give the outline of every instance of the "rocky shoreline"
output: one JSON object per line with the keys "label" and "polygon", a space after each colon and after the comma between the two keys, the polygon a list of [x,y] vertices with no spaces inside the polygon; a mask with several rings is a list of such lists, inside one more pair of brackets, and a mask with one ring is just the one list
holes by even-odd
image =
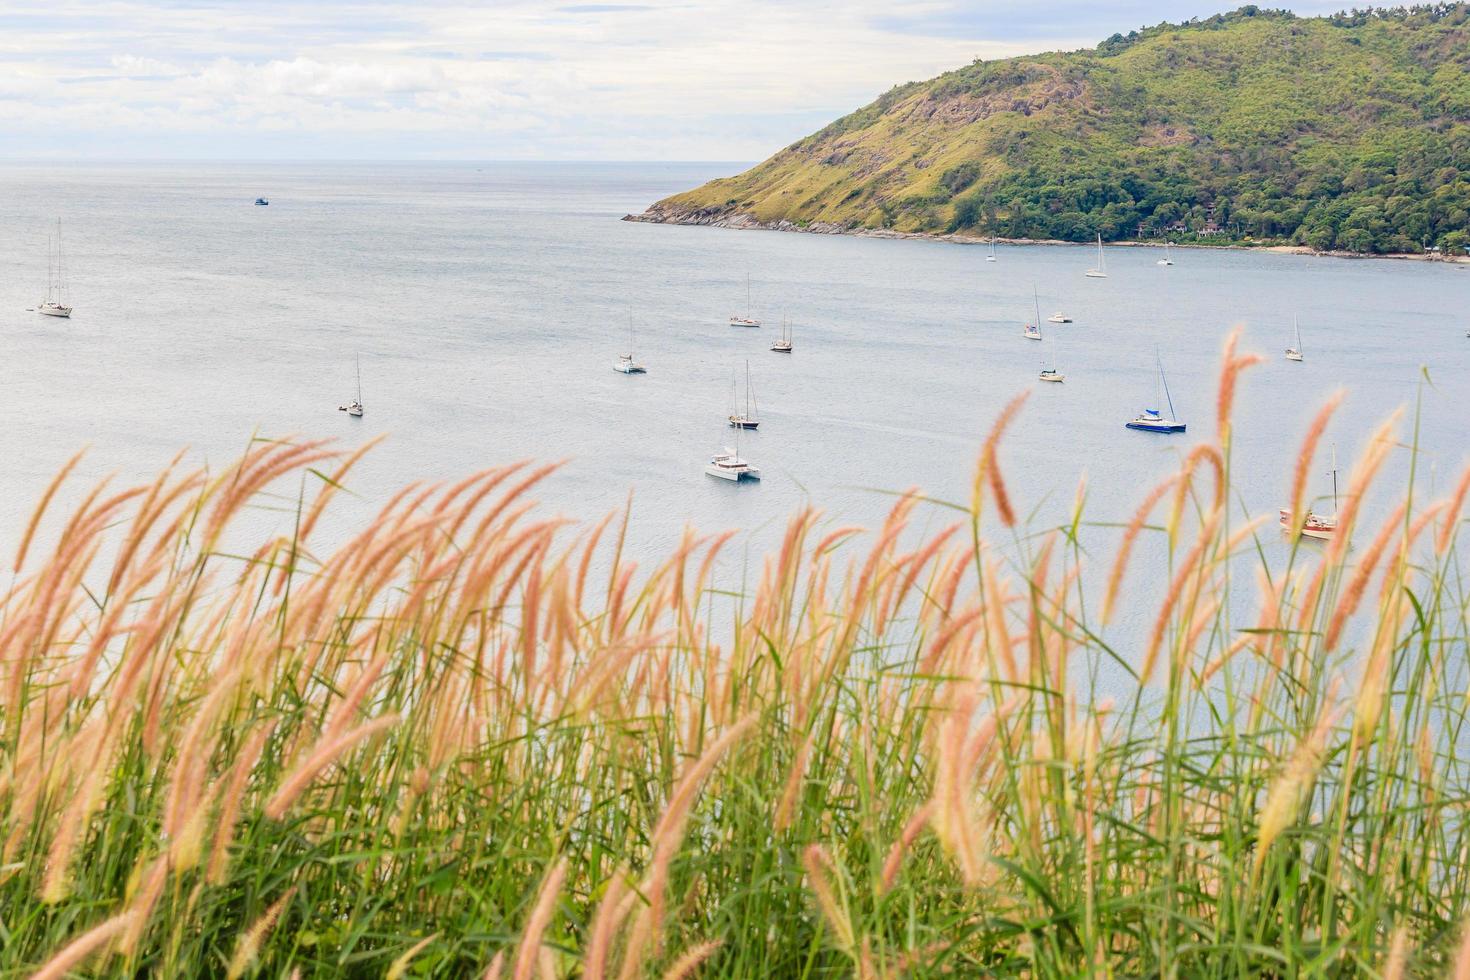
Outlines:
{"label": "rocky shoreline", "polygon": [[[907,239],[969,244],[988,244],[992,238],[955,233],[906,232],[887,229],[850,228],[842,224],[827,222],[798,223],[790,220],[762,221],[747,213],[723,206],[704,208],[678,208],[656,203],[640,214],[627,214],[621,220],[635,222],[716,227],[736,230],[789,232],[891,239]],[[1370,254],[1335,251],[1318,251],[1306,246],[1284,245],[1265,245],[1174,243],[1175,248],[1258,251],[1332,258],[1359,259],[1387,259],[1470,264],[1470,257],[1446,257],[1424,253],[1398,253]],[[1091,243],[997,237],[992,240],[999,244],[1090,247]],[[1158,247],[1160,243],[1149,241],[1118,241],[1108,243],[1109,247]]]}

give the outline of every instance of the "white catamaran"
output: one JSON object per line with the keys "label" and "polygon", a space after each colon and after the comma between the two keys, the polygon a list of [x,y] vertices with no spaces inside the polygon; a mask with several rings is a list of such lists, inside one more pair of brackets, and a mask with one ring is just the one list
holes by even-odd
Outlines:
{"label": "white catamaran", "polygon": [[761,480],[761,470],[752,466],[739,455],[739,442],[740,430],[737,426],[735,437],[735,449],[725,447],[723,451],[712,455],[704,469],[707,475],[737,483],[743,480]]}
{"label": "white catamaran", "polygon": [[1103,248],[1100,233],[1097,234],[1097,266],[1086,271],[1085,276],[1091,278],[1107,278]]}
{"label": "white catamaran", "polygon": [[753,316],[753,310],[751,300],[751,287],[749,274],[747,274],[747,302],[745,315],[732,315],[729,319],[729,325],[739,327],[761,327],[761,321]]}
{"label": "white catamaran", "polygon": [[36,311],[41,314],[56,317],[69,317],[73,311],[66,282],[64,258],[61,236],[61,221],[58,217],[54,240],[48,242],[48,284],[45,299],[36,307]]}

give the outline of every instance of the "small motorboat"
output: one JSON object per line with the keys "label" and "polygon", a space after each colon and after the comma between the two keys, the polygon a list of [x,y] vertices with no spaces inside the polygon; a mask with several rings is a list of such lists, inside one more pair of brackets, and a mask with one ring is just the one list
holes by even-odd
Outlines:
{"label": "small motorboat", "polygon": [[1073,322],[1072,318],[1061,312],[1056,312],[1048,318],[1048,322],[1061,324]]}
{"label": "small motorboat", "polygon": [[254,200],[254,205],[259,206],[269,206],[269,200],[263,197],[259,197]]}

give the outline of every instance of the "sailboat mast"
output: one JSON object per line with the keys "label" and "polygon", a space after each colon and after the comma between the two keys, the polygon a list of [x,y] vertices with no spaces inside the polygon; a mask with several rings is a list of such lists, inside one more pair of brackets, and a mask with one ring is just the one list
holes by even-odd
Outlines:
{"label": "sailboat mast", "polygon": [[1332,472],[1333,486],[1334,508],[1334,514],[1337,514],[1338,504],[1337,467],[1335,452],[1335,442],[1332,447]]}
{"label": "sailboat mast", "polygon": [[1040,323],[1041,319],[1039,313],[1039,295],[1035,286],[1033,286],[1033,294],[1035,321],[1035,327],[1038,334],[1040,334]]}
{"label": "sailboat mast", "polygon": [[360,352],[356,357],[356,369],[357,391],[357,401],[360,406],[362,402],[361,375],[360,368]]}
{"label": "sailboat mast", "polygon": [[[1171,421],[1177,421],[1176,414],[1167,385],[1167,380],[1164,374],[1162,366],[1161,358],[1158,358],[1159,376],[1169,409],[1169,417]],[[1158,357],[1156,351],[1156,358]]]}

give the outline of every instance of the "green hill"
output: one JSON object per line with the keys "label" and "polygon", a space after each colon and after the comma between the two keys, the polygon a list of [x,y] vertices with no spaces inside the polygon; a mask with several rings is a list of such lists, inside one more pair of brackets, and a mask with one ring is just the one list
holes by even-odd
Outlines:
{"label": "green hill", "polygon": [[1093,49],[977,62],[926,82],[904,84],[745,172],[659,202],[634,220],[845,231],[862,229],[1077,241],[1169,237],[1177,241],[1284,242],[1359,252],[1413,252],[1426,243],[1462,251],[1470,232],[1470,3],[1305,18],[1248,6],[1231,13],[1112,37]]}

